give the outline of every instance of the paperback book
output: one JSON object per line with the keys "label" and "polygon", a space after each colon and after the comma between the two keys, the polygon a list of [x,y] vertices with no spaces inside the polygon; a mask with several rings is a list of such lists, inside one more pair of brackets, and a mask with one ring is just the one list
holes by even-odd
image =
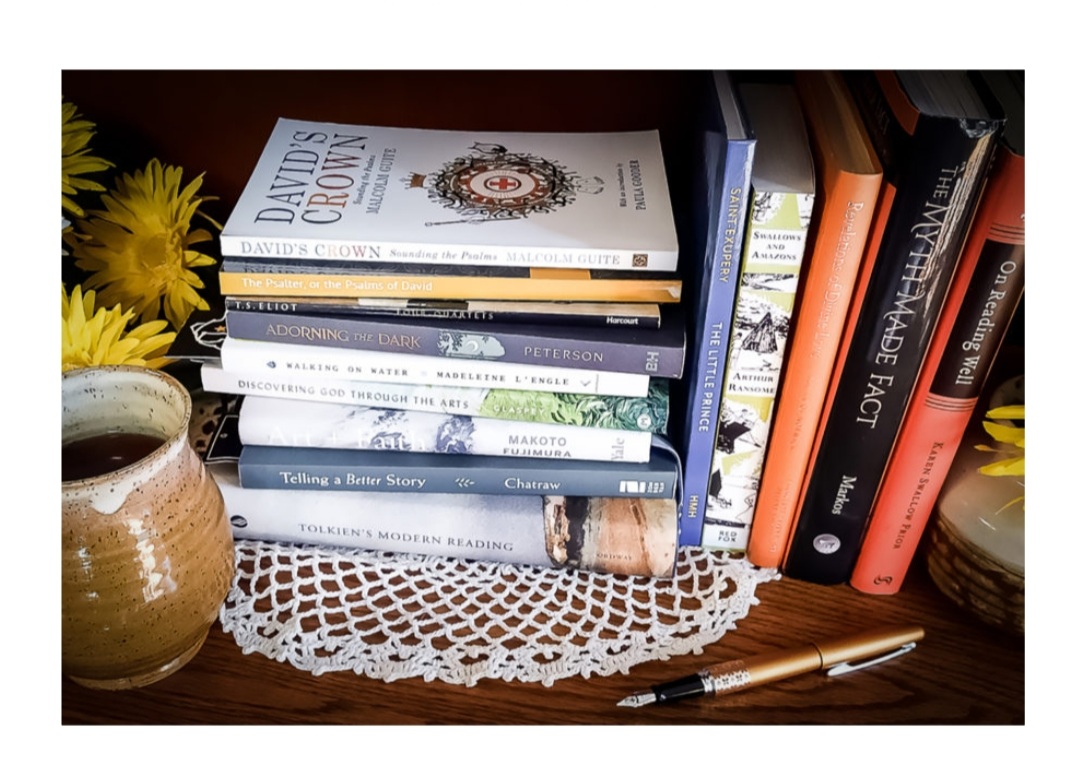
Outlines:
{"label": "paperback book", "polygon": [[298,266],[271,259],[224,257],[218,278],[222,294],[240,296],[293,296],[326,297],[359,296],[384,299],[423,299],[630,302],[674,303],[681,299],[683,282],[676,273],[666,272],[526,267],[482,267],[462,265],[404,265],[392,263],[344,262],[330,264],[310,261]]}
{"label": "paperback book", "polygon": [[752,198],[721,395],[718,426],[701,545],[708,549],[744,551],[748,541],[773,413],[808,236],[815,195],[814,165],[804,121],[795,91],[790,85],[746,83],[739,87],[757,143],[751,181]]}
{"label": "paperback book", "polygon": [[228,257],[275,257],[302,264],[310,260],[355,260],[419,264],[476,265],[675,271],[679,253],[658,131],[591,133],[498,133],[348,125],[280,118],[221,234],[221,252]]}
{"label": "paperback book", "polygon": [[595,327],[538,327],[528,325],[446,321],[414,321],[395,318],[360,317],[236,310],[226,310],[226,330],[231,338],[359,350],[441,357],[460,360],[538,365],[574,368],[595,368],[612,372],[643,373],[654,377],[680,378],[685,355],[685,323],[680,309],[673,308],[658,329],[599,329]]}
{"label": "paperback book", "polygon": [[816,444],[817,455],[809,466],[783,570],[793,577],[823,584],[848,583],[882,478],[953,276],[1002,124],[997,102],[985,102],[978,86],[960,71],[902,71],[852,74],[852,90],[883,165],[886,185],[895,191],[881,243],[838,378],[830,411],[822,420]]}
{"label": "paperback book", "polygon": [[367,382],[311,376],[283,376],[264,373],[233,373],[213,364],[203,364],[200,369],[203,389],[219,393],[359,405],[390,409],[414,410],[539,423],[645,431],[662,435],[667,433],[670,405],[670,385],[666,379],[652,379],[646,397],[629,397],[518,390]]}
{"label": "paperback book", "polygon": [[207,468],[221,490],[234,538],[355,548],[617,574],[672,577],[675,570],[678,527],[678,500],[637,496],[611,497],[539,496],[271,489],[244,488],[238,477],[236,416],[227,414],[218,419],[205,455]]}
{"label": "paperback book", "polygon": [[220,347],[220,364],[224,369],[237,374],[255,373],[284,376],[331,377],[377,383],[384,383],[512,389],[603,395],[644,397],[648,395],[651,377],[644,373],[627,373],[578,368],[458,359],[445,357],[358,350],[317,345],[300,345],[223,337]]}
{"label": "paperback book", "polygon": [[234,297],[225,297],[224,304],[226,310],[317,315],[370,316],[425,320],[444,320],[458,322],[489,322],[537,325],[580,326],[657,329],[660,325],[660,306],[655,303],[550,302],[485,300],[421,299],[385,299],[358,297]]}
{"label": "paperback book", "polygon": [[387,451],[403,451],[519,457],[541,457],[598,461],[644,462],[649,460],[653,434],[647,432],[535,423],[408,410],[394,410],[357,406],[249,396],[243,401],[240,411],[240,438],[243,445],[310,447]]}
{"label": "paperback book", "polygon": [[552,458],[512,458],[500,456],[399,452],[389,455],[381,450],[352,450],[244,445],[238,463],[240,482],[246,488],[462,494],[549,495],[676,499],[680,463],[669,446],[661,445],[656,437],[648,462],[590,462]]}
{"label": "paperback book", "polygon": [[692,212],[695,262],[690,263],[689,303],[692,311],[688,332],[685,422],[682,446],[685,466],[680,545],[700,546],[708,494],[724,370],[728,351],[750,194],[750,178],[757,140],[748,124],[729,73],[708,73]]}

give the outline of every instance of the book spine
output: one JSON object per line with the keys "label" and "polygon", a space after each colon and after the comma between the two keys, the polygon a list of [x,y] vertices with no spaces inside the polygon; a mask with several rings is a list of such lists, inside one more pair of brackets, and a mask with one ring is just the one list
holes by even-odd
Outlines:
{"label": "book spine", "polygon": [[202,388],[219,393],[359,405],[392,409],[415,410],[540,423],[588,426],[665,434],[669,416],[669,387],[665,379],[652,379],[647,397],[639,398],[498,389],[366,382],[301,375],[283,376],[268,372],[234,373],[212,364],[203,364],[200,369]]}
{"label": "book spine", "polygon": [[668,499],[389,493],[241,488],[234,464],[218,463],[207,466],[222,493],[235,538],[348,547],[388,552],[422,554],[482,561],[670,578],[674,574],[677,530],[677,501]]}
{"label": "book spine", "polygon": [[753,206],[746,238],[730,342],[722,386],[719,419],[701,545],[707,549],[741,551],[746,549],[772,417],[772,412],[786,349],[791,318],[805,252],[814,193],[781,193],[753,191],[754,202],[769,201],[778,206],[766,220],[752,215],[763,210]]}
{"label": "book spine", "polygon": [[434,245],[430,243],[388,242],[360,240],[304,238],[279,235],[271,238],[233,234],[227,230],[220,235],[221,252],[225,256],[244,258],[280,257],[361,258],[370,262],[380,262],[384,256],[387,262],[425,266],[436,264],[452,265],[466,263],[478,266],[505,267],[526,266],[559,269],[589,269],[602,264],[606,269],[628,271],[676,271],[678,250],[651,249],[590,248],[556,249],[546,246],[502,246],[487,244],[463,245]]}
{"label": "book spine", "polygon": [[243,445],[283,446],[466,454],[519,457],[541,457],[597,461],[645,462],[649,460],[652,435],[646,432],[541,424],[416,411],[397,410],[259,397],[246,397],[240,412],[240,437]]}
{"label": "book spine", "polygon": [[524,332],[490,326],[455,326],[447,322],[414,322],[371,318],[325,316],[233,310],[228,310],[225,315],[228,334],[233,338],[391,353],[440,357],[465,361],[500,362],[580,369],[595,366],[611,372],[636,373],[669,378],[681,378],[685,353],[685,342],[668,336],[671,329],[646,333],[655,336],[612,340],[601,337],[586,337],[581,333],[599,330],[525,328]]}
{"label": "book spine", "polygon": [[853,587],[866,593],[893,594],[899,591],[952,463],[1024,290],[1024,157],[1000,150],[928,353],[926,363],[885,474],[850,581]]}
{"label": "book spine", "polygon": [[400,453],[388,455],[382,451],[345,451],[310,448],[249,446],[243,448],[238,465],[241,484],[246,488],[259,488],[460,494],[465,493],[514,495],[556,495],[604,497],[676,498],[676,473],[673,460],[668,468],[631,463],[554,461],[542,459]]}
{"label": "book spine", "polygon": [[655,304],[599,303],[567,303],[563,302],[541,303],[453,300],[385,300],[371,299],[226,297],[224,303],[226,310],[325,315],[375,316],[463,322],[486,322],[543,325],[657,329],[660,325],[659,306]]}
{"label": "book spine", "polygon": [[[747,547],[747,557],[757,566],[778,568],[782,561],[803,481],[844,333],[845,322],[858,282],[861,267],[874,261],[868,250],[883,175],[875,160],[876,172],[856,173],[842,168],[833,149],[832,119],[822,114],[829,109],[848,115],[851,126],[863,129],[851,97],[829,76],[800,75],[797,79],[818,163],[822,207],[798,305],[797,317],[779,393]],[[869,138],[862,132],[863,144],[870,158]]]}
{"label": "book spine", "polygon": [[419,385],[452,386],[562,392],[597,395],[644,397],[648,395],[650,380],[648,375],[496,362],[470,362],[442,357],[386,353],[308,345],[283,344],[226,337],[221,346],[221,367],[235,373],[273,373],[277,375],[330,377],[378,383],[411,383]]}
{"label": "book spine", "polygon": [[[826,585],[849,581],[874,500],[942,307],[1000,127],[999,122],[962,122],[924,117],[919,118],[900,164],[887,163],[887,175],[897,175],[895,197],[881,247],[838,382],[829,415],[823,421],[817,455],[808,470],[802,497],[783,568],[789,576]],[[895,152],[878,149],[883,160],[897,157]]]}
{"label": "book spine", "polygon": [[327,297],[357,296],[397,299],[484,299],[501,300],[678,303],[682,294],[682,281],[676,276],[662,279],[596,278],[585,272],[569,271],[510,278],[471,276],[408,275],[397,277],[373,274],[277,272],[234,267],[226,260],[218,276],[220,292],[228,296],[294,296]]}
{"label": "book spine", "polygon": [[[719,411],[722,381],[727,356],[747,218],[755,141],[727,140],[721,178],[717,183],[709,179],[704,198],[707,204],[708,233],[696,291],[698,295],[693,320],[696,326],[695,355],[689,361],[689,395],[687,407],[685,435],[683,512],[680,545],[700,546],[701,542]],[[706,135],[705,144],[724,142],[720,137]],[[719,154],[706,147],[704,157],[709,159]],[[712,218],[717,218],[716,229],[712,229]]]}

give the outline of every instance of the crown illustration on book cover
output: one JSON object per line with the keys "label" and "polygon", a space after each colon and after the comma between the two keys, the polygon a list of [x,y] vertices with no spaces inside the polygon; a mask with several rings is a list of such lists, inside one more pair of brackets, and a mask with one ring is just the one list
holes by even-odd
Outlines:
{"label": "crown illustration on book cover", "polygon": [[427,190],[429,199],[445,208],[458,212],[463,217],[460,221],[428,222],[426,226],[464,222],[475,223],[523,218],[538,213],[549,213],[573,203],[578,194],[600,194],[605,184],[599,177],[586,178],[556,162],[533,154],[510,151],[500,144],[478,142],[469,147],[470,153],[451,160],[435,173],[413,173],[403,180],[407,188],[422,188]]}

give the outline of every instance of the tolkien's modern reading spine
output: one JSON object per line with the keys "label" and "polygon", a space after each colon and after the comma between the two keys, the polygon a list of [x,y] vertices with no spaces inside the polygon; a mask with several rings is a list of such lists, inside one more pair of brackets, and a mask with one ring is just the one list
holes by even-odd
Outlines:
{"label": "tolkien's modern reading spine", "polygon": [[375,316],[467,322],[488,322],[544,325],[658,329],[660,325],[660,307],[655,303],[616,303],[542,302],[484,300],[340,298],[298,297],[226,297],[224,301],[225,310],[230,310],[321,315]]}
{"label": "tolkien's modern reading spine", "polygon": [[796,319],[776,407],[747,549],[748,558],[759,567],[778,567],[782,561],[827,392],[876,209],[883,173],[857,110],[838,73],[798,73],[796,81],[814,147],[819,186],[813,244],[799,298]]}
{"label": "tolkien's modern reading spine", "polygon": [[238,464],[241,484],[246,488],[365,491],[460,494],[555,495],[606,497],[676,498],[678,460],[660,448],[654,448],[649,461],[644,463],[567,461],[558,459],[399,452],[389,455],[382,451],[256,446],[244,445]]}
{"label": "tolkien's modern reading spine", "polygon": [[652,433],[523,422],[406,410],[392,410],[296,400],[246,397],[240,411],[240,438],[244,445],[312,447],[367,450],[470,454],[518,457],[539,457],[601,461],[644,462],[649,461]]}
{"label": "tolkien's modern reading spine", "polygon": [[685,331],[683,318],[676,307],[657,330],[633,329],[612,330],[570,327],[532,327],[524,325],[437,321],[417,322],[392,318],[324,316],[237,310],[226,310],[226,326],[230,337],[241,339],[451,358],[467,362],[500,362],[574,368],[597,368],[612,372],[639,373],[657,377],[681,378],[685,353]]}
{"label": "tolkien's modern reading spine", "polygon": [[369,382],[514,389],[620,396],[647,397],[651,379],[648,375],[511,363],[466,361],[444,357],[386,353],[310,345],[298,345],[226,338],[222,342],[220,350],[221,366],[229,372],[335,378]]}
{"label": "tolkien's modern reading spine", "polygon": [[[848,582],[876,495],[948,289],[1002,122],[995,118],[956,118],[919,114],[906,100],[896,73],[858,78],[853,88],[895,196],[881,246],[840,376],[830,414],[824,419],[817,456],[811,464],[783,570],[790,576],[823,584]],[[902,146],[898,148],[886,145],[886,133]]]}
{"label": "tolkien's modern reading spine", "polygon": [[203,389],[217,393],[315,401],[394,409],[415,410],[540,423],[609,428],[666,434],[669,415],[669,382],[664,379],[651,379],[647,397],[625,397],[498,389],[377,383],[299,375],[284,376],[267,373],[234,373],[212,364],[203,364],[200,369]]}
{"label": "tolkien's modern reading spine", "polygon": [[[1025,247],[1024,209],[1025,201],[1022,131],[1018,147],[1000,146],[983,196],[906,417],[884,477],[850,581],[853,587],[866,593],[891,594],[899,591],[988,377],[992,365],[1023,294]],[[1016,111],[1003,99],[1008,116],[1004,139],[1009,142],[1016,124],[1022,125],[1023,97]]]}
{"label": "tolkien's modern reading spine", "polygon": [[464,494],[432,494],[256,489],[241,487],[234,462],[208,463],[208,469],[220,487],[235,538],[348,547],[379,551],[422,554],[607,573],[670,577],[674,574],[677,536],[677,500],[634,497],[611,498]]}
{"label": "tolkien's modern reading spine", "polygon": [[752,196],[729,348],[721,388],[720,411],[701,541],[703,548],[744,552],[748,540],[780,376],[786,354],[790,323],[806,249],[815,193],[812,155],[796,93],[792,87],[745,85],[743,92],[750,121],[758,140],[752,184]]}
{"label": "tolkien's modern reading spine", "polygon": [[688,348],[693,357],[688,360],[687,404],[683,446],[685,467],[680,545],[700,546],[714,448],[722,379],[726,361],[748,209],[751,172],[756,141],[745,124],[729,74],[716,72],[708,79],[708,103],[705,109],[694,210],[695,256],[702,260],[692,264],[691,303],[693,312]]}
{"label": "tolkien's modern reading spine", "polygon": [[334,297],[349,296],[395,299],[413,299],[567,301],[675,303],[682,298],[682,281],[676,273],[633,273],[625,271],[571,270],[548,268],[506,268],[498,274],[481,272],[489,268],[453,267],[453,274],[420,271],[378,272],[367,266],[350,266],[336,269],[318,265],[300,268],[277,264],[271,261],[225,257],[220,266],[219,285],[222,295],[234,295]]}

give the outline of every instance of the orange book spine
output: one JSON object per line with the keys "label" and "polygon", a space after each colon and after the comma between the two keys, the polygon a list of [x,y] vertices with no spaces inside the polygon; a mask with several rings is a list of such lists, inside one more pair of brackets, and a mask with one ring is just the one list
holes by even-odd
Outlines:
{"label": "orange book spine", "polygon": [[586,301],[675,303],[681,299],[682,283],[680,279],[661,280],[657,279],[623,280],[591,278],[584,272],[578,275],[536,274],[532,277],[511,278],[408,275],[401,276],[298,273],[279,274],[253,271],[231,272],[222,270],[219,274],[220,292],[225,295],[294,296],[327,297],[360,296],[377,298],[523,300],[528,301]]}
{"label": "orange book spine", "polygon": [[812,464],[819,455],[826,420],[829,416],[834,403],[843,366],[849,353],[852,338],[866,295],[895,196],[896,188],[883,180],[863,261],[859,268],[857,282],[850,304],[831,373],[825,400],[819,414],[810,454],[807,459],[802,476],[793,485],[794,501],[787,521],[782,560],[786,560],[796,516],[801,512],[807,491],[807,475]]}
{"label": "orange book spine", "polygon": [[900,589],[964,433],[1024,289],[1024,157],[1001,148],[950,289],[918,383],[885,474],[850,581],[851,586],[866,593],[893,594]]}
{"label": "orange book spine", "polygon": [[832,101],[816,98],[820,91],[846,94],[843,88],[825,81],[797,81],[807,117],[819,174],[820,215],[815,220],[819,224],[800,297],[798,312],[777,405],[747,549],[749,561],[763,567],[777,567],[782,560],[798,499],[800,485],[807,467],[849,307],[856,288],[859,269],[869,237],[883,177],[882,172],[853,106],[843,97],[835,97],[838,112],[847,111],[850,133],[861,135],[864,159],[860,173],[844,169],[829,135],[837,130],[820,112],[832,109]]}

